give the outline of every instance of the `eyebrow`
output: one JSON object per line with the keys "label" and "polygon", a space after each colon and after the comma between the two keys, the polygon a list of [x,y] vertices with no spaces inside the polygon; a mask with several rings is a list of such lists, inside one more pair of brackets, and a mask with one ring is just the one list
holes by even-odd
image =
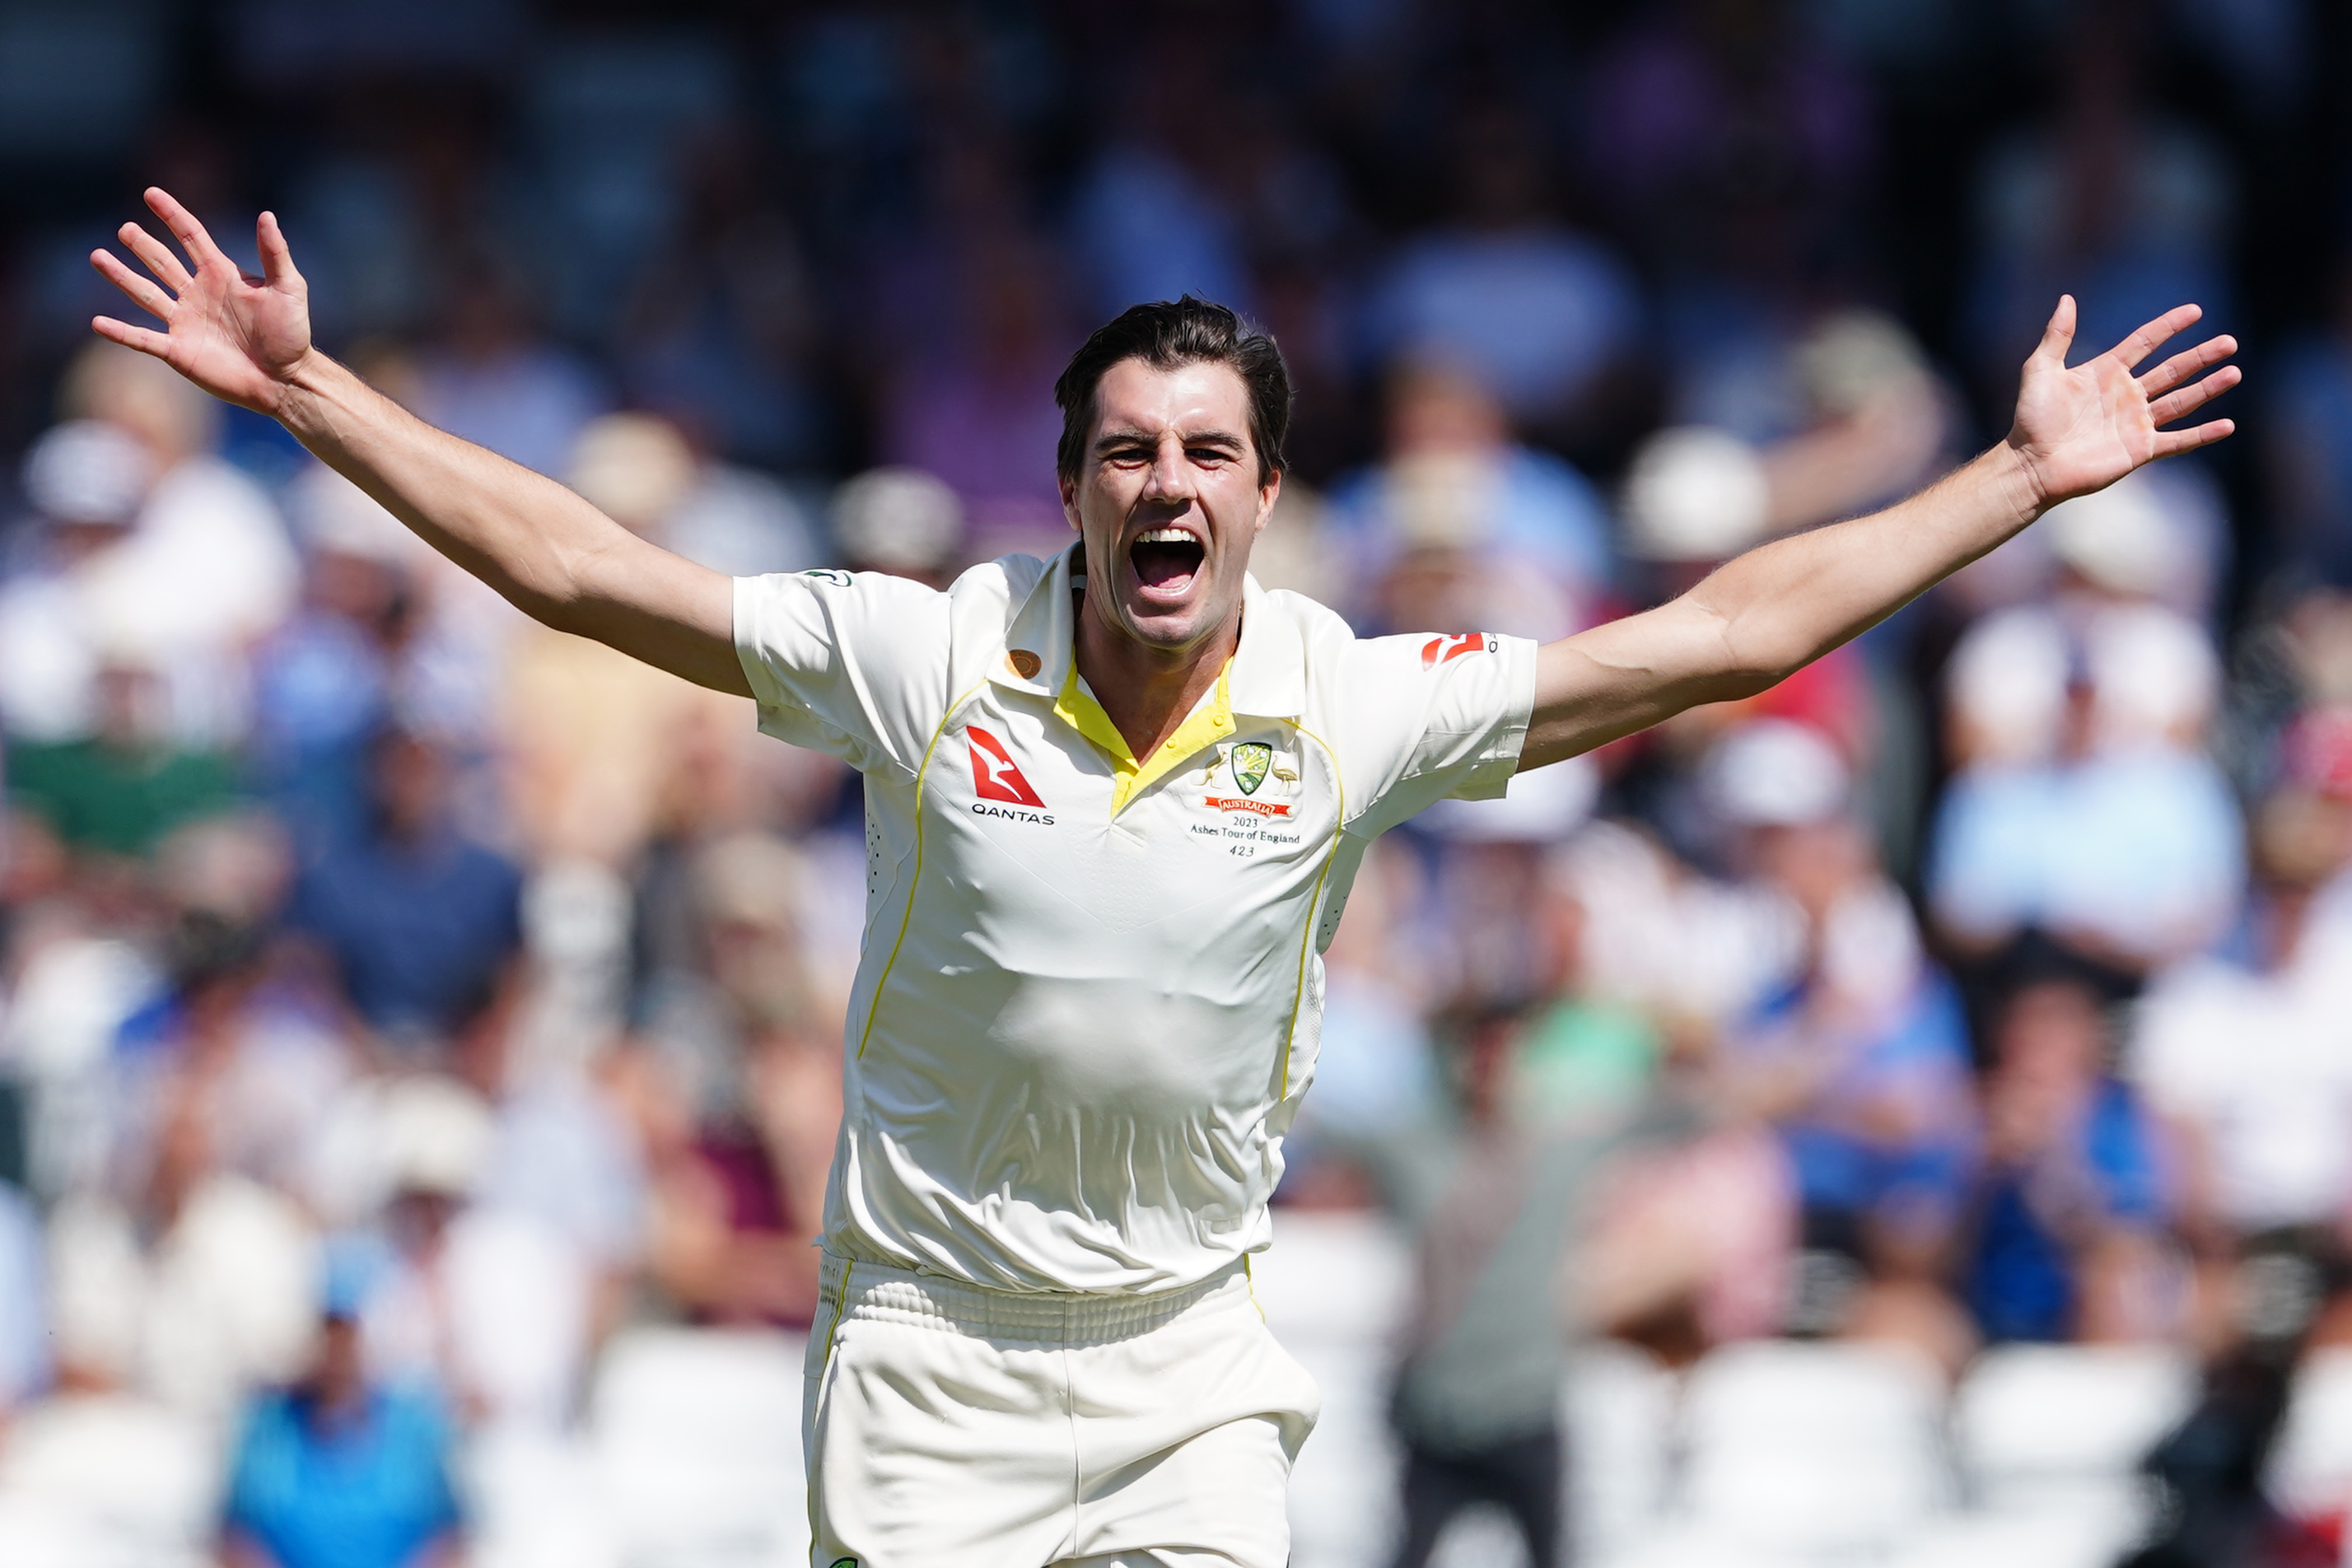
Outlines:
{"label": "eyebrow", "polygon": [[[1156,433],[1134,426],[1118,426],[1105,429],[1094,442],[1094,451],[1104,452],[1131,443],[1157,445]],[[1212,429],[1186,434],[1182,439],[1186,447],[1214,446],[1228,448],[1236,453],[1246,450],[1247,443],[1243,437],[1227,431]]]}

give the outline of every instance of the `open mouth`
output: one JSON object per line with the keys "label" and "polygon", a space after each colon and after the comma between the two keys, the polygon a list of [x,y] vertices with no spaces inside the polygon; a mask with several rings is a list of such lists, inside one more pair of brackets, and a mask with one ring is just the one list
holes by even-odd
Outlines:
{"label": "open mouth", "polygon": [[1130,561],[1139,584],[1156,595],[1179,595],[1189,587],[1203,563],[1205,552],[1202,542],[1188,531],[1173,527],[1162,527],[1143,531],[1130,547]]}

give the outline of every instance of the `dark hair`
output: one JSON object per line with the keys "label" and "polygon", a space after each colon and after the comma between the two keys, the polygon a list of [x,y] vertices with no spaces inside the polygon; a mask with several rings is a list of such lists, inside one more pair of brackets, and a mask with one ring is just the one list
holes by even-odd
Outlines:
{"label": "dark hair", "polygon": [[1286,365],[1273,337],[1245,325],[1230,308],[1189,295],[1176,300],[1134,305],[1088,336],[1056,381],[1053,396],[1065,419],[1056,454],[1057,475],[1073,479],[1081,472],[1098,381],[1113,364],[1133,357],[1163,371],[1192,363],[1223,363],[1232,368],[1244,382],[1250,399],[1250,437],[1258,456],[1260,482],[1286,468],[1284,447],[1293,396]]}

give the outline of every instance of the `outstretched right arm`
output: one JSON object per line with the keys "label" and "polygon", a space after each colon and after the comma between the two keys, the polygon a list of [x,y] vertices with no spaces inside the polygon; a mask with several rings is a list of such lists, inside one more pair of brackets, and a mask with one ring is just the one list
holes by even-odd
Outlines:
{"label": "outstretched right arm", "polygon": [[167,329],[161,332],[102,316],[92,322],[99,334],[163,360],[212,395],[277,418],[311,452],[366,491],[435,547],[542,624],[593,638],[705,687],[751,695],[733,643],[731,579],[641,540],[560,484],[420,421],[311,345],[305,285],[273,215],[263,214],[257,232],[264,275],[244,275],[187,210],[161,189],[149,189],[147,203],[184,246],[189,264],[136,224],[125,224],[119,237],[154,276],[149,279],[104,249],[92,254],[93,265]]}

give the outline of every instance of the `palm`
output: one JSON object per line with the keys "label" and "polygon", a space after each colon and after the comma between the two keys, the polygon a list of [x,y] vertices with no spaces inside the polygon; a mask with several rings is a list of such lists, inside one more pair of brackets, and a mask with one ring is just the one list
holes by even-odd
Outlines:
{"label": "palm", "polygon": [[215,396],[266,413],[274,413],[291,374],[310,351],[306,284],[296,269],[273,216],[264,214],[257,234],[266,273],[257,278],[243,273],[184,207],[160,190],[150,190],[148,203],[184,246],[192,267],[136,225],[125,225],[120,236],[154,276],[142,277],[109,252],[95,252],[92,263],[138,305],[166,322],[162,333],[102,317],[93,324],[102,335],[162,359]]}
{"label": "palm", "polygon": [[2224,418],[2178,431],[2163,429],[2236,384],[2241,374],[2233,365],[2201,374],[2236,351],[2234,340],[2223,335],[2208,340],[2136,377],[2134,368],[2166,341],[2198,320],[2202,312],[2194,305],[2181,306],[2141,328],[2111,351],[2070,368],[2063,360],[2074,335],[2074,305],[2071,298],[2063,299],[2040,344],[2024,367],[2010,444],[2032,470],[2044,501],[2053,503],[2102,489],[2149,461],[2210,443],[2231,433],[2234,425]]}

